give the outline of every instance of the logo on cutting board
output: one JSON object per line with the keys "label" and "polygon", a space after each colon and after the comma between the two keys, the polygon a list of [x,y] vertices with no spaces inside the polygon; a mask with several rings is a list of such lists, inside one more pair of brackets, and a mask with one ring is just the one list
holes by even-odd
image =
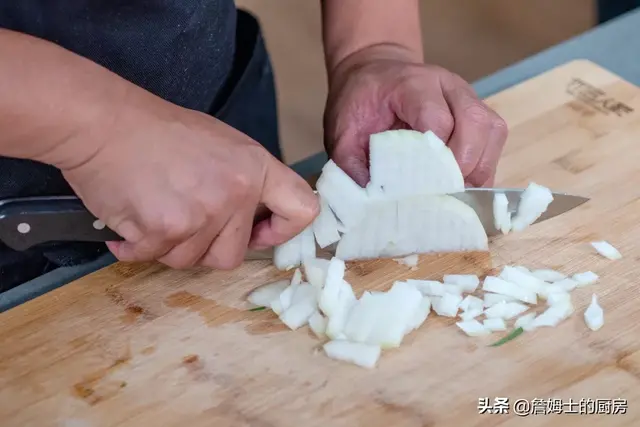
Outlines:
{"label": "logo on cutting board", "polygon": [[607,95],[605,91],[590,84],[579,78],[573,78],[568,84],[566,88],[566,92],[578,100],[584,103],[598,111],[606,115],[613,113],[620,117],[633,112],[635,110],[628,105],[615,99]]}

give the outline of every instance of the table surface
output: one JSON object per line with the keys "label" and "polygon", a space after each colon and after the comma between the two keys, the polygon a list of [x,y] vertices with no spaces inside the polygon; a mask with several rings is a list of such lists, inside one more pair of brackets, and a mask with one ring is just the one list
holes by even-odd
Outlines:
{"label": "table surface", "polygon": [[[640,85],[640,62],[638,58],[636,44],[627,41],[640,39],[640,10],[630,12],[571,39],[546,50],[475,82],[473,86],[480,97],[484,98],[573,59],[587,59],[606,68],[629,82]],[[32,299],[114,262],[114,257],[109,254],[95,261],[78,266],[57,269],[0,295],[0,312]],[[292,166],[299,174],[306,177],[317,174],[327,159],[326,153],[321,152]]]}

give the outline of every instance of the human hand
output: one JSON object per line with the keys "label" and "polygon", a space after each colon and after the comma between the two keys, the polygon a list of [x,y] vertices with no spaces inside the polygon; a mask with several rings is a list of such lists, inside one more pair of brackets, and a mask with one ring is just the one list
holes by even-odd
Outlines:
{"label": "human hand", "polygon": [[407,128],[423,132],[431,130],[449,146],[458,162],[467,185],[478,187],[493,185],[497,165],[508,134],[506,122],[477,97],[472,87],[460,77],[440,67],[419,63],[411,58],[400,48],[379,46],[358,52],[342,61],[330,75],[330,89],[325,112],[325,145],[331,158],[361,186],[365,186],[369,180],[368,161],[368,149],[369,135],[387,130]]}
{"label": "human hand", "polygon": [[[119,111],[111,122],[77,136],[77,140],[96,140],[96,135],[101,135],[99,147],[92,156],[81,162],[61,168],[65,177],[90,211],[126,240],[122,242],[109,242],[108,246],[117,258],[123,261],[157,260],[171,267],[182,268],[200,265],[224,269],[234,269],[243,261],[247,247],[264,248],[283,243],[297,234],[313,220],[318,211],[317,198],[308,184],[249,137],[210,116],[178,107],[157,98],[142,97],[146,99],[119,106]],[[253,225],[257,208],[266,206],[272,213],[270,217]]]}

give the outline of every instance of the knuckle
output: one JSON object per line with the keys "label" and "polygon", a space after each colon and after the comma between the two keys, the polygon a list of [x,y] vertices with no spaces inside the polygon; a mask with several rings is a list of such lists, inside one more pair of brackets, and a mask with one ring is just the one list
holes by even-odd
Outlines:
{"label": "knuckle", "polygon": [[445,133],[450,133],[454,127],[454,119],[452,115],[449,111],[437,106],[425,104],[421,108],[419,113],[420,115],[420,123],[426,123],[434,132],[439,131]]}
{"label": "knuckle", "polygon": [[469,123],[478,126],[485,126],[493,124],[493,114],[482,104],[477,102],[473,102],[464,109],[463,116]]}
{"label": "knuckle", "polygon": [[491,124],[492,129],[496,134],[496,135],[503,143],[506,138],[508,134],[508,125],[506,121],[501,117],[496,114],[493,118]]}

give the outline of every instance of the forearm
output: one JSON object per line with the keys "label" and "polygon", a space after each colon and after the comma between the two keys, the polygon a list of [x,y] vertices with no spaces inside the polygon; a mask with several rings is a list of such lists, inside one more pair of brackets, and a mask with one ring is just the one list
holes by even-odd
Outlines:
{"label": "forearm", "polygon": [[323,28],[323,38],[327,68],[330,76],[338,64],[342,63],[345,59],[371,47],[374,54],[386,55],[390,51],[400,49],[403,53],[416,62],[423,62],[423,53],[418,0],[322,0]]}
{"label": "forearm", "polygon": [[46,41],[15,32],[0,30],[0,116],[0,156],[30,159],[52,164],[61,167],[71,167],[91,157],[97,149],[97,142],[100,136],[87,130],[100,120],[107,121],[116,104],[125,97],[132,84],[94,63],[73,53]]}

